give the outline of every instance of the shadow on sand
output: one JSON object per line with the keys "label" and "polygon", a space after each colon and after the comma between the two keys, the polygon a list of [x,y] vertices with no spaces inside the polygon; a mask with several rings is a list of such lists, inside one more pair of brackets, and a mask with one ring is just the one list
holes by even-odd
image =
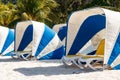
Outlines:
{"label": "shadow on sand", "polygon": [[[37,63],[41,62],[39,63],[45,63],[43,64],[44,67],[40,67],[42,66],[38,67],[33,67],[32,68],[32,63],[30,68],[23,67],[19,68],[12,69],[14,70],[12,71],[15,71],[25,75],[26,76],[42,75],[48,76],[57,75],[62,75],[75,74],[84,73],[93,72],[97,72],[90,69],[82,69],[84,70],[71,66],[73,67],[63,65],[61,61],[59,60],[42,60]],[[24,60],[9,58],[0,58],[0,62],[17,62],[24,61]],[[51,64],[56,63],[61,65],[56,65],[54,66]],[[44,66],[44,64],[50,64],[50,65],[46,67],[47,66]],[[98,71],[100,71],[99,69]]]}
{"label": "shadow on sand", "polygon": [[[66,67],[63,65],[59,66],[55,66],[47,67],[41,67],[27,68],[18,68],[13,70],[21,73],[25,75],[26,76],[40,75],[50,76],[55,75],[60,75],[63,74],[61,75],[74,74],[84,73],[93,72],[97,72],[90,69],[82,69],[84,70],[77,68],[72,68],[74,67],[70,68],[72,67]],[[98,71],[100,71],[99,69]]]}

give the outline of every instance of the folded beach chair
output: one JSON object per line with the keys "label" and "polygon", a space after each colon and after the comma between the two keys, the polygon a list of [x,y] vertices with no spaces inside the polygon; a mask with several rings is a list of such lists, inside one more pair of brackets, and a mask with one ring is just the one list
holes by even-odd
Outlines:
{"label": "folded beach chair", "polygon": [[15,54],[20,58],[27,60],[35,59],[38,60],[56,59],[61,59],[61,58],[64,54],[64,48],[62,44],[62,43],[55,32],[46,25],[43,23],[35,21],[22,21],[24,22],[20,22],[16,25],[15,32],[15,51],[12,53],[14,57],[14,53]]}

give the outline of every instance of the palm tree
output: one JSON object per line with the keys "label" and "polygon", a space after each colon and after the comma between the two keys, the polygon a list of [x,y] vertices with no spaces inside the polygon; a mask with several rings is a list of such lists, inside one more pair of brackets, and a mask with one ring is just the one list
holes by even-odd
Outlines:
{"label": "palm tree", "polygon": [[14,13],[15,11],[15,5],[11,4],[12,3],[9,3],[6,5],[2,3],[0,3],[0,25],[2,26],[6,26],[9,27],[7,26],[12,27],[13,27],[13,24],[10,25],[12,26],[9,26],[10,23],[16,19],[17,19],[17,15],[16,17]]}
{"label": "palm tree", "polygon": [[18,17],[22,20],[34,20],[38,21],[45,22],[50,20],[48,16],[49,13],[51,13],[51,9],[55,8],[57,5],[57,3],[53,0],[19,0],[17,5],[18,15],[19,16],[21,17]]}
{"label": "palm tree", "polygon": [[53,10],[51,11],[54,12],[49,14],[49,15],[52,21],[53,25],[55,24],[64,23],[67,21],[68,17],[70,14],[71,13],[74,11],[75,11],[80,9],[81,1],[83,0],[56,0],[56,1],[59,5]]}

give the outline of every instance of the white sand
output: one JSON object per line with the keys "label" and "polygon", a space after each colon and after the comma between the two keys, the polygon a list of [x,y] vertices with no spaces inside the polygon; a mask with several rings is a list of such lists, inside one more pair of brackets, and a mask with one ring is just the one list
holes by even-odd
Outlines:
{"label": "white sand", "polygon": [[42,61],[25,61],[17,60],[10,58],[4,57],[0,57],[0,80],[120,80],[120,71],[118,70],[112,70],[98,71],[86,70],[82,70],[77,68],[65,67],[60,60],[56,60]]}

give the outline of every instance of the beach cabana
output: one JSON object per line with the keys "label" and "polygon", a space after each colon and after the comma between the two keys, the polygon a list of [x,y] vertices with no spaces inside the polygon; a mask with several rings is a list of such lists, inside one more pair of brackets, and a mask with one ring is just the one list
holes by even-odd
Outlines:
{"label": "beach cabana", "polygon": [[[68,27],[67,33],[66,50],[66,55],[72,55],[81,54],[79,53],[78,53],[90,40],[93,45],[93,46],[95,49],[95,51],[92,51],[96,53],[97,50],[99,46],[101,41],[105,39],[105,43],[103,42],[101,42],[105,44],[101,44],[105,46],[104,49],[100,49],[105,51],[101,51],[101,53],[104,53],[103,62],[104,64],[109,66],[113,69],[120,69],[120,47],[119,49],[120,44],[119,39],[120,17],[120,13],[115,11],[110,10],[102,8],[89,8],[91,9],[87,9],[74,12],[70,15],[67,25]],[[83,54],[84,54],[84,52],[80,52]],[[100,53],[100,50],[99,51]]]}
{"label": "beach cabana", "polygon": [[15,52],[25,53],[29,53],[29,54],[37,59],[41,60],[46,59],[60,59],[64,54],[64,48],[58,36],[57,37],[57,33],[51,29],[46,25],[43,23],[42,23],[35,21],[23,21],[25,22],[20,22],[16,25],[15,30]]}
{"label": "beach cabana", "polygon": [[58,24],[54,25],[52,29],[56,32],[61,41],[62,41],[63,45],[65,45],[65,42],[67,34],[67,25],[65,24]]}
{"label": "beach cabana", "polygon": [[10,51],[11,53],[14,49],[14,30],[12,29],[10,29],[6,27],[0,26],[0,55],[6,56],[10,56]]}

